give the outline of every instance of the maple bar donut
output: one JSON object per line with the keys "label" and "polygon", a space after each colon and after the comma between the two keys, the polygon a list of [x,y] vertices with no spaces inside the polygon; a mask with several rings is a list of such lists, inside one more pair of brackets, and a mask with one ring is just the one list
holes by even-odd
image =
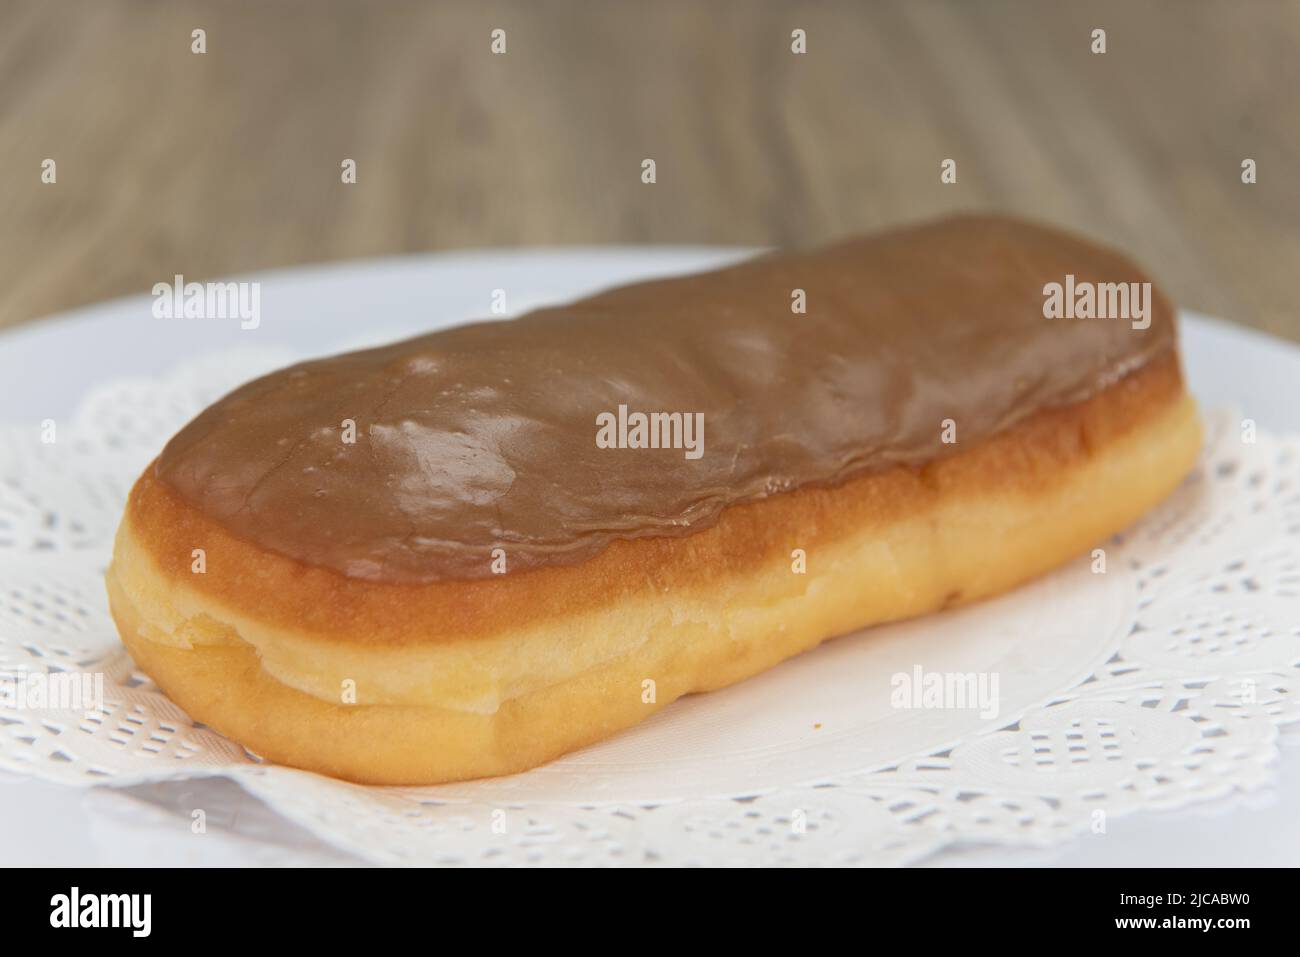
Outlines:
{"label": "maple bar donut", "polygon": [[799,253],[772,254],[706,274],[634,284],[511,320],[473,323],[374,349],[303,363],[248,383],[203,411],[170,441],[132,488],[107,578],[112,612],[134,660],[188,714],[273,761],[371,784],[435,783],[522,771],[629,727],[682,695],[730,685],[839,634],[992,596],[1089,551],[1170,493],[1193,465],[1201,442],[1198,416],[1181,380],[1172,305],[1126,257],[1058,231],[1002,218],[960,217]]}

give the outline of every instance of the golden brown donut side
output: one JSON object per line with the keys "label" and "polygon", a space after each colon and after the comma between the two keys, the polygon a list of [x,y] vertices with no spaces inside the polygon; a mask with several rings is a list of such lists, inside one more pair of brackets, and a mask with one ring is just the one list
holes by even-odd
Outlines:
{"label": "golden brown donut side", "polygon": [[[1084,551],[1134,520],[1171,491],[1191,468],[1201,443],[1199,423],[1172,352],[1074,407],[1039,412],[1011,430],[930,465],[865,475],[835,488],[805,488],[729,508],[715,526],[689,537],[618,542],[591,561],[481,581],[396,585],[351,580],[256,548],[227,534],[181,503],[146,473],[133,490],[108,578],[113,615],[136,661],[189,714],[275,761],[367,783],[431,783],[522,771],[632,725],[683,694],[726,686],[834,636],[874,623],[921,614],[1002,592]],[[344,679],[355,681],[358,704],[338,703]],[[807,574],[791,572],[793,549],[807,552]],[[191,572],[195,548],[205,549],[206,573]],[[642,681],[656,681],[656,702],[642,703]]]}

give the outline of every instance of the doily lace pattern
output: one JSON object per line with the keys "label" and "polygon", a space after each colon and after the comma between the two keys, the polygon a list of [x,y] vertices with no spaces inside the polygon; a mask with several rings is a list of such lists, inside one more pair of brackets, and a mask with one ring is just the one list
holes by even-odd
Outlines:
{"label": "doily lace pattern", "polygon": [[540,790],[523,777],[440,788],[367,788],[269,764],[190,719],[139,672],[116,639],[101,580],[129,485],[163,442],[193,414],[235,384],[294,358],[270,350],[224,354],[184,366],[166,379],[116,382],[89,394],[72,421],[0,426],[0,681],[64,674],[102,675],[103,708],[67,712],[0,697],[0,768],[72,785],[117,785],[217,775],[232,778],[278,811],[330,843],[371,862],[395,864],[904,864],[959,842],[1045,847],[1104,827],[1110,816],[1177,807],[1257,789],[1270,784],[1280,728],[1300,720],[1300,440],[1261,433],[1250,442],[1230,414],[1212,416],[1205,453],[1197,470],[1171,498],[1106,546],[1108,588],[1122,593],[1124,611],[1089,636],[1099,663],[1090,673],[1047,690],[1028,708],[914,745],[904,759],[804,772],[726,792],[667,800],[657,795],[608,798],[589,768],[572,788],[552,774]]}

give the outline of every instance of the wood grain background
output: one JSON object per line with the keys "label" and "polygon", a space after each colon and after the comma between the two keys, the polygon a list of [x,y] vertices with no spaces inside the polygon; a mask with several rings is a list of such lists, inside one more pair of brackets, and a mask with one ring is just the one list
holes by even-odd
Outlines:
{"label": "wood grain background", "polygon": [[[0,0],[0,326],[121,294],[140,293],[177,272],[196,280],[289,264],[461,247],[578,243],[697,243],[802,245],[954,210],[992,209],[1023,213],[1091,234],[1131,251],[1185,305],[1300,339],[1295,283],[1300,276],[1300,6],[1292,0],[1170,0],[1166,2],[713,2],[576,3],[533,0],[494,3],[220,2]],[[807,30],[808,54],[790,54],[790,31]],[[1090,30],[1107,29],[1108,53],[1090,53]],[[940,183],[939,163],[957,159],[958,184]],[[340,183],[342,159],[358,161],[359,183]],[[491,55],[489,33],[506,29],[508,53]],[[191,29],[206,29],[208,53],[191,54]],[[1258,184],[1240,182],[1244,157],[1258,161]],[[57,184],[41,184],[41,161],[57,160]],[[641,184],[640,162],[657,162],[658,183]]]}

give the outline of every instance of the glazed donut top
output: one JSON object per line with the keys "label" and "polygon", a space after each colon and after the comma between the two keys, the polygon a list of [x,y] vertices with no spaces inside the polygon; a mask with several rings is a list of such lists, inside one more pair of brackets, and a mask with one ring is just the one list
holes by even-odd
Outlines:
{"label": "glazed donut top", "polygon": [[1042,409],[1078,402],[1174,347],[1174,319],[1170,302],[1147,285],[1148,325],[1123,318],[1045,318],[1048,284],[1074,292],[1090,284],[1147,283],[1147,277],[1124,256],[1054,230],[1002,218],[962,217],[841,243],[817,251],[767,255],[716,272],[630,285],[511,320],[476,322],[385,346],[296,365],[246,384],[206,409],[171,440],[155,462],[155,474],[187,503],[240,538],[285,556],[360,579],[408,583],[485,578],[505,566],[511,572],[588,560],[616,539],[683,535],[709,526],[725,507],[807,485],[833,485],[866,471],[923,463],[973,445]]}

